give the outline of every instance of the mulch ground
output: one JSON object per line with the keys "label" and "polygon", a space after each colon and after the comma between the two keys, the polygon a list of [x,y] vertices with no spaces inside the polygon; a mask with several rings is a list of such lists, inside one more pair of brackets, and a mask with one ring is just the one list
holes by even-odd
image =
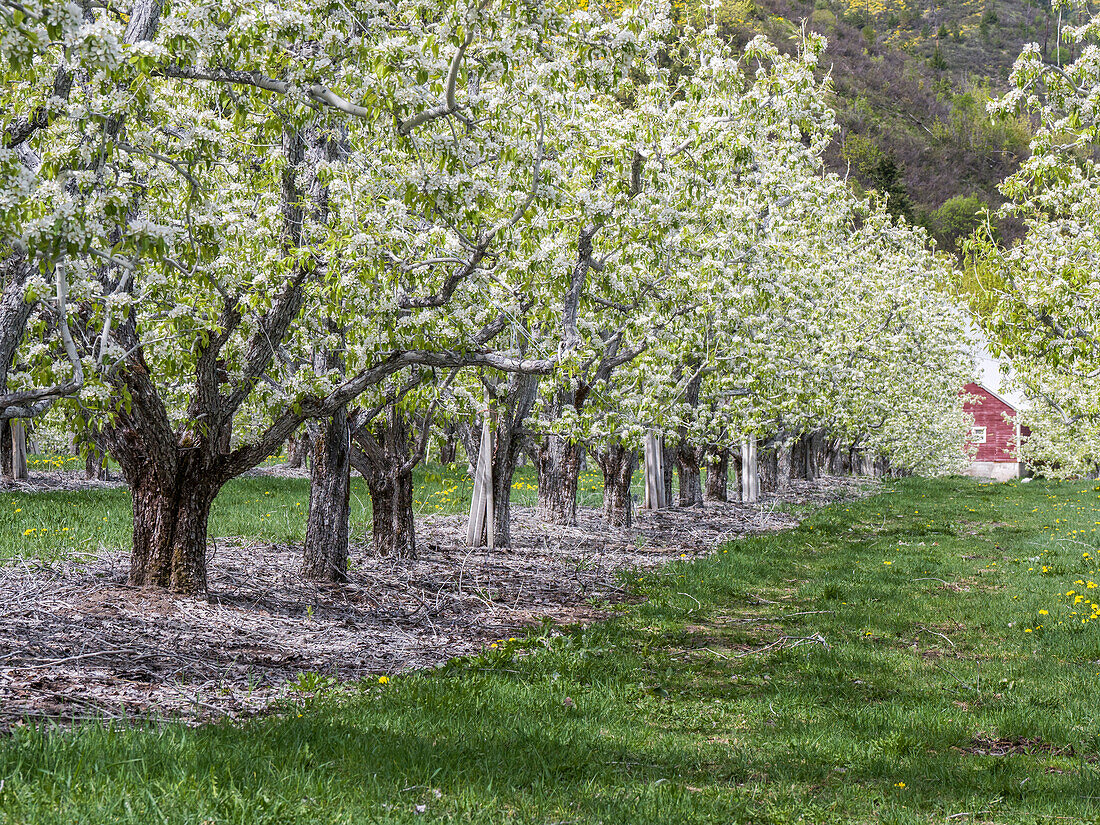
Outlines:
{"label": "mulch ground", "polygon": [[873,492],[876,484],[866,479],[827,478],[795,483],[788,492],[768,495],[758,506],[710,503],[704,508],[641,511],[632,530],[608,528],[595,510],[581,510],[576,528],[541,523],[533,510],[513,507],[512,552],[465,548],[465,519],[457,516],[425,518],[417,523],[418,559],[373,558],[369,543],[353,545],[349,583],[337,587],[300,580],[300,547],[220,540],[210,548],[208,599],[187,598],[126,585],[128,553],[117,552],[53,562],[19,560],[0,566],[0,729],[35,717],[65,722],[89,718],[129,719],[154,716],[194,723],[221,717],[253,715],[296,690],[307,689],[318,680],[300,676],[314,673],[352,679],[436,666],[454,657],[473,654],[542,620],[564,623],[588,622],[608,615],[597,605],[624,600],[623,571],[653,569],[673,559],[698,557],[737,537],[794,526],[798,519],[778,509],[780,502],[820,505]]}

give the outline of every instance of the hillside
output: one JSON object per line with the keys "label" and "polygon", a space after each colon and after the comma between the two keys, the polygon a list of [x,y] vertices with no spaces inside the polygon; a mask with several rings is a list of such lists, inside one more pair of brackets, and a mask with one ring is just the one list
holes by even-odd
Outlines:
{"label": "hillside", "polygon": [[[741,41],[762,32],[778,43],[795,42],[803,23],[828,38],[829,47],[822,65],[833,82],[839,131],[827,160],[836,171],[849,174],[855,185],[888,193],[892,210],[930,229],[944,248],[953,248],[955,239],[974,227],[974,212],[983,205],[1000,203],[997,184],[1016,167],[1028,151],[1029,127],[1025,121],[992,123],[985,111],[988,100],[1004,91],[1014,61],[1024,43],[1037,42],[1051,60],[1057,59],[1057,12],[1032,0],[917,0],[735,0],[724,5],[722,22],[730,36]],[[999,227],[1003,236],[1010,239],[1018,230],[1012,225]],[[1072,58],[1067,48],[1060,58]]]}

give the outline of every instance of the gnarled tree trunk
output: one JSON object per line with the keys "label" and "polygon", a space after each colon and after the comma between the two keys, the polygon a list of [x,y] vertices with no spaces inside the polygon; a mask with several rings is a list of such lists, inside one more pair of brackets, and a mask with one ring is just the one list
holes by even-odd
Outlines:
{"label": "gnarled tree trunk", "polygon": [[576,524],[577,494],[580,471],[584,449],[580,443],[571,443],[560,436],[550,435],[541,440],[535,449],[535,462],[538,478],[538,508],[540,516],[552,523],[571,526]]}
{"label": "gnarled tree trunk", "polygon": [[724,502],[728,500],[728,481],[730,450],[726,448],[713,448],[712,453],[713,457],[707,462],[706,483],[704,494],[705,500]]}
{"label": "gnarled tree trunk", "polygon": [[343,406],[331,418],[309,423],[307,430],[313,460],[310,470],[310,499],[304,548],[302,573],[305,578],[313,580],[339,582],[346,581],[349,544],[351,446],[347,409]]}
{"label": "gnarled tree trunk", "polygon": [[366,481],[372,502],[372,535],[374,551],[376,555],[409,558],[416,556],[413,486],[413,469],[415,465],[409,441],[408,423],[403,412],[394,405],[390,405],[385,415],[356,430],[353,436],[352,464]]}
{"label": "gnarled tree trunk", "polygon": [[189,595],[206,594],[206,547],[209,512],[220,486],[200,456],[189,456],[185,451],[179,457],[175,474],[165,475],[162,468],[154,468],[130,461],[122,466],[131,488],[133,512],[133,546],[129,576],[130,585],[163,587]]}
{"label": "gnarled tree trunk", "polygon": [[531,411],[537,397],[539,379],[538,375],[516,374],[510,377],[505,403],[497,408],[492,455],[492,478],[494,513],[494,545],[499,548],[508,548],[512,546],[510,526],[510,505],[512,481],[519,456],[528,446],[528,440],[522,431],[523,425]]}
{"label": "gnarled tree trunk", "polygon": [[492,461],[494,547],[508,548],[512,546],[510,526],[510,501],[512,481],[520,454],[523,448],[521,435],[513,429],[498,425],[493,444]]}
{"label": "gnarled tree trunk", "polygon": [[822,430],[816,430],[807,436],[807,469],[806,474],[807,480],[814,480],[823,474],[824,470],[823,466],[824,450],[824,436]]}
{"label": "gnarled tree trunk", "polygon": [[699,451],[691,444],[685,440],[681,440],[676,449],[677,465],[679,480],[679,507],[703,506],[703,498],[699,458]]}
{"label": "gnarled tree trunk", "polygon": [[604,484],[603,515],[606,522],[612,526],[628,528],[632,525],[633,505],[630,488],[633,474],[638,462],[638,451],[628,449],[618,442],[613,442],[597,454],[596,458],[603,474]]}
{"label": "gnarled tree trunk", "polygon": [[777,463],[776,449],[772,443],[759,450],[758,459],[759,484],[760,492],[772,492],[776,489]]}

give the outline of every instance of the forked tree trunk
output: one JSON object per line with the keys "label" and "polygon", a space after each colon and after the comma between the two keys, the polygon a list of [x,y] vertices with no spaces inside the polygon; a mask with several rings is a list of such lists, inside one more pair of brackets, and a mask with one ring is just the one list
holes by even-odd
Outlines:
{"label": "forked tree trunk", "polygon": [[626,449],[621,443],[615,442],[596,455],[603,475],[604,485],[603,514],[605,521],[612,526],[628,528],[632,525],[633,505],[630,488],[633,474],[638,462],[638,451]]}
{"label": "forked tree trunk", "polygon": [[576,525],[577,507],[577,492],[584,448],[580,443],[571,443],[559,436],[551,435],[541,440],[535,451],[535,461],[538,478],[538,507],[539,515],[552,523],[570,526]]}
{"label": "forked tree trunk", "polygon": [[372,536],[375,555],[408,558],[416,556],[413,488],[412,455],[409,442],[407,422],[403,413],[391,406],[384,418],[377,419],[368,427],[356,433],[352,455],[353,464],[367,482],[372,504]]}
{"label": "forked tree trunk", "polygon": [[310,498],[304,547],[302,574],[305,578],[318,581],[342,582],[347,580],[347,568],[349,544],[350,451],[351,453],[347,408],[340,408],[331,418],[309,424],[307,430],[313,460],[310,471]]}
{"label": "forked tree trunk", "polygon": [[706,483],[704,494],[706,500],[724,502],[728,500],[728,479],[730,450],[726,448],[713,449],[713,456],[707,464]]}
{"label": "forked tree trunk", "polygon": [[132,492],[133,516],[133,549],[128,583],[134,586],[155,586],[194,596],[205,595],[207,587],[205,558],[209,512],[220,486],[211,479],[211,475],[200,462],[192,462],[182,455],[176,475],[166,478],[153,473],[135,472],[135,466],[124,467]]}
{"label": "forked tree trunk", "polygon": [[679,507],[703,506],[701,478],[698,453],[695,447],[686,441],[681,441],[676,449],[676,453],[679,482]]}
{"label": "forked tree trunk", "polygon": [[375,553],[381,556],[412,558],[416,557],[415,522],[412,472],[393,475],[372,475],[368,483],[372,506],[372,540]]}

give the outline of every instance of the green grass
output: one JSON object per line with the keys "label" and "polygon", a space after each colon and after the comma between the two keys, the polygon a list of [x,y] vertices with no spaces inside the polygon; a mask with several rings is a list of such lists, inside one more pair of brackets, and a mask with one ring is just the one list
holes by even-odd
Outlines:
{"label": "green grass", "polygon": [[288,703],[271,717],[193,729],[169,723],[132,728],[87,725],[69,733],[27,725],[0,742],[0,822],[345,823],[374,822],[595,823],[1088,822],[1100,817],[1100,621],[1092,619],[1090,582],[1100,582],[1100,491],[1093,484],[984,485],[959,479],[931,482],[911,479],[889,485],[879,497],[824,508],[793,531],[736,542],[708,558],[629,579],[637,599],[603,623],[562,633],[547,627],[433,672],[351,685]]}
{"label": "green grass", "polygon": [[[49,560],[75,553],[94,553],[102,549],[125,549],[131,545],[132,515],[129,493],[124,489],[93,489],[79,492],[31,493],[12,492],[0,496],[0,559],[23,555]],[[213,505],[209,530],[212,539],[242,536],[275,543],[291,543],[303,540],[309,500],[309,485],[307,479],[249,476],[227,483]],[[428,463],[417,468],[414,475],[416,508],[419,515],[468,513],[473,484],[463,468]],[[361,537],[369,533],[371,510],[368,490],[362,479],[355,476],[351,486],[351,519],[353,536]],[[534,469],[530,465],[516,471],[512,501],[522,505],[534,505],[538,494]],[[598,471],[590,471],[581,478],[579,501],[583,506],[598,506],[602,500],[602,479]],[[33,457],[35,471],[65,463],[65,457]]]}

